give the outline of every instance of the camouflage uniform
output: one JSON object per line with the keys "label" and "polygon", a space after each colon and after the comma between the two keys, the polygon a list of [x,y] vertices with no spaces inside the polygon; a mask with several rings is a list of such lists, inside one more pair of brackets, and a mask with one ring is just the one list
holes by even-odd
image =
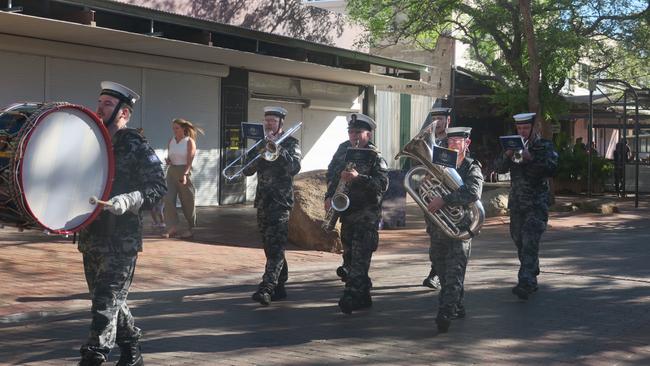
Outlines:
{"label": "camouflage uniform", "polygon": [[520,265],[518,276],[518,285],[530,292],[537,290],[537,276],[539,272],[539,242],[547,224],[548,218],[548,208],[550,203],[548,178],[554,176],[558,162],[558,156],[554,149],[552,142],[535,136],[529,145],[528,150],[532,156],[532,160],[516,164],[503,153],[496,161],[497,172],[501,174],[510,171],[511,179],[511,188],[508,205],[510,213],[510,230],[511,236],[517,248]]}
{"label": "camouflage uniform", "polygon": [[630,159],[631,152],[630,148],[626,142],[620,141],[616,145],[613,155],[614,161],[614,179],[615,189],[618,196],[622,196],[625,189],[625,173],[626,163],[628,163]]}
{"label": "camouflage uniform", "polygon": [[[431,244],[429,248],[429,257],[431,264],[430,272],[428,276],[423,280],[423,286],[431,288],[435,290],[441,288],[440,277],[436,269],[434,255],[435,257],[435,250],[433,244],[436,241],[437,235],[435,232],[439,231],[438,230],[436,225],[432,223],[428,216],[425,216],[426,230],[430,237]],[[435,141],[436,145],[438,146],[447,148],[447,138],[436,138]]]}
{"label": "camouflage uniform", "polygon": [[[284,284],[288,278],[288,268],[285,256],[285,247],[287,242],[289,214],[294,202],[293,193],[293,178],[300,170],[301,151],[299,146],[299,142],[296,138],[289,136],[281,144],[281,153],[277,160],[270,162],[260,158],[243,171],[248,176],[257,173],[257,187],[254,205],[257,209],[257,221],[262,237],[266,259],[265,273],[259,289],[266,289],[270,293],[277,289],[284,289]],[[258,154],[252,150],[251,155]]]}
{"label": "camouflage uniform", "polygon": [[[137,342],[140,336],[140,330],[134,326],[134,321],[126,302],[129,289],[133,278],[138,252],[142,251],[142,215],[130,212],[117,216],[107,211],[103,211],[86,229],[81,231],[78,249],[83,255],[84,271],[92,301],[92,319],[89,338],[82,348],[82,354],[88,350],[107,355],[117,342],[119,345]],[[124,128],[116,132],[112,138],[113,150],[115,161],[115,176],[110,197],[139,190],[144,200],[141,209],[150,209],[160,200],[166,192],[165,180],[160,161],[153,150],[142,136],[134,129]]]}
{"label": "camouflage uniform", "polygon": [[[347,276],[344,296],[351,301],[369,301],[372,284],[368,274],[372,254],[378,247],[378,224],[381,217],[381,204],[384,193],[388,186],[388,179],[387,164],[373,143],[369,143],[368,148],[374,149],[377,153],[375,160],[370,166],[356,168],[360,175],[357,179],[349,183],[348,195],[350,202],[348,209],[340,213],[341,227],[341,239],[343,246],[343,267],[347,271]],[[338,185],[341,173],[346,167],[345,157],[347,150],[352,144],[347,141],[340,145],[328,167],[327,177],[328,187],[325,198],[331,198],[334,194]]]}
{"label": "camouflage uniform", "polygon": [[[437,225],[427,224],[427,231],[431,237],[430,255],[433,265],[437,270],[440,278],[441,288],[439,296],[439,316],[450,318],[454,316],[464,316],[464,281],[466,269],[471,249],[471,239],[463,240],[450,238],[439,229]],[[463,181],[463,186],[443,197],[447,206],[463,206],[479,200],[482,192],[483,180],[480,162],[471,158],[465,157],[457,171]]]}

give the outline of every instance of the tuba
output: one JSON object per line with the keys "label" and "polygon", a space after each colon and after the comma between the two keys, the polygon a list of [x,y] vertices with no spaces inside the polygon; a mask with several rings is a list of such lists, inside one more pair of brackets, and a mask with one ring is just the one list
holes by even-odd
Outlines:
{"label": "tuba", "polygon": [[485,218],[485,213],[480,199],[465,206],[445,206],[434,213],[430,212],[427,207],[432,198],[436,196],[441,197],[448,194],[463,185],[463,181],[455,169],[441,166],[431,162],[432,150],[428,141],[435,147],[435,140],[432,135],[435,128],[435,123],[431,123],[428,127],[424,129],[409,142],[395,158],[408,157],[422,164],[411,169],[405,174],[404,185],[406,190],[424,212],[426,216],[444,232],[450,238],[465,240],[476,236],[479,232]]}

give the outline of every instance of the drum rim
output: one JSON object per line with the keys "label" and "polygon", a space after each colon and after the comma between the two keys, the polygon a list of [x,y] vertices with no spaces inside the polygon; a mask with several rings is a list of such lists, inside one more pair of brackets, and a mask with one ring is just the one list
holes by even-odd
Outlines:
{"label": "drum rim", "polygon": [[[22,193],[26,190],[23,184],[23,159],[28,143],[38,124],[43,118],[54,112],[67,108],[71,108],[79,110],[89,116],[92,121],[96,124],[105,140],[108,160],[108,170],[106,186],[101,196],[101,200],[107,200],[111,192],[113,184],[115,165],[111,138],[107,129],[99,117],[89,109],[80,105],[65,103],[56,105],[37,116],[33,123],[34,127],[29,132],[23,139],[21,143],[21,147],[20,158],[18,162],[18,169],[21,179],[18,179],[18,184]],[[80,224],[75,227],[68,230],[52,229],[40,221],[33,212],[26,199],[26,197],[22,196],[23,206],[33,220],[50,233],[55,234],[66,235],[75,233],[81,230],[91,223],[102,211],[102,206],[97,205],[91,214]],[[43,103],[43,107],[50,103]]]}

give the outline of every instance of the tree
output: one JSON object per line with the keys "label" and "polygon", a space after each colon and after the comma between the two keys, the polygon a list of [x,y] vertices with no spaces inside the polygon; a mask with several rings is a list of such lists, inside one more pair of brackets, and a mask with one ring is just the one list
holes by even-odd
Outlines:
{"label": "tree", "polygon": [[538,112],[538,121],[545,121],[545,130],[550,131],[549,121],[562,111],[560,93],[574,65],[585,56],[593,63],[592,73],[602,75],[619,68],[620,53],[625,53],[628,61],[636,65],[636,69],[625,67],[628,77],[645,76],[650,68],[648,57],[650,4],[645,0],[509,0],[348,0],[348,9],[351,16],[366,26],[368,32],[365,41],[374,46],[407,41],[426,49],[433,49],[439,36],[448,36],[469,45],[474,71],[487,73],[492,76],[491,85],[495,91],[494,101],[500,104],[504,113],[515,113],[526,109]]}

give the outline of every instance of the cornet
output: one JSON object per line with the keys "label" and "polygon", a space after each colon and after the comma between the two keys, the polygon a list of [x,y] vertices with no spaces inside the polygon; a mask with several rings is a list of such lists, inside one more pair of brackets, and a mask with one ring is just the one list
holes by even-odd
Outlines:
{"label": "cornet", "polygon": [[[297,123],[282,134],[280,138],[274,141],[266,137],[258,141],[252,146],[244,151],[241,156],[240,156],[225,167],[222,171],[223,177],[229,181],[237,178],[241,176],[246,168],[247,168],[260,157],[269,162],[277,160],[281,153],[281,148],[280,144],[287,138],[293,134],[301,128],[303,121]],[[241,165],[248,154],[254,150],[261,150],[256,156],[249,160],[246,164],[242,166]],[[238,170],[230,172],[237,167],[241,166]]]}
{"label": "cornet", "polygon": [[523,160],[523,151],[527,148],[529,140],[526,140],[524,143],[524,148],[519,150],[514,151],[512,158],[512,161],[517,164],[521,163]]}

